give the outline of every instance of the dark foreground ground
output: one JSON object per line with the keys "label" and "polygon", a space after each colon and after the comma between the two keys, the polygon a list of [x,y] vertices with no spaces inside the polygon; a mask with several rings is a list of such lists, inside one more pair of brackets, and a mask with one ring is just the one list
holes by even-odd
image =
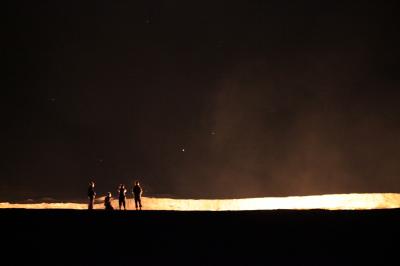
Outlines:
{"label": "dark foreground ground", "polygon": [[400,265],[400,209],[392,210],[360,211],[260,211],[238,212],[166,212],[150,211],[136,212],[132,211],[122,212],[55,210],[0,210],[1,240],[1,258],[0,265],[308,265]]}

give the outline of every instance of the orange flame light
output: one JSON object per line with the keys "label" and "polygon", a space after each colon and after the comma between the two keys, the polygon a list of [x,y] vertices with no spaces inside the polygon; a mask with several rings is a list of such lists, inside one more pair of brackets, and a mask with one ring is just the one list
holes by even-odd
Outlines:
{"label": "orange flame light", "polygon": [[[400,208],[400,193],[370,193],[368,194],[337,194],[323,195],[303,196],[281,197],[250,198],[238,199],[183,199],[157,198],[143,197],[142,202],[145,210],[165,210],[188,211],[228,211],[251,210],[265,210],[288,209],[316,209],[339,210],[386,209],[396,208]],[[50,209],[87,209],[87,203],[45,203],[23,204],[15,204],[4,202],[0,204],[0,208]],[[101,197],[95,205],[95,209],[104,209]],[[127,209],[134,209],[132,199],[127,199]],[[118,202],[114,199],[113,206],[117,207]]]}

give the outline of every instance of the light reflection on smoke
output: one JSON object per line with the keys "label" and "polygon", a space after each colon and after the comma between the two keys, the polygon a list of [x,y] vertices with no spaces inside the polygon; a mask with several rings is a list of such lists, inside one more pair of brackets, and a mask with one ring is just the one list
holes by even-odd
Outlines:
{"label": "light reflection on smoke", "polygon": [[[381,209],[400,208],[400,193],[371,193],[369,194],[340,194],[324,195],[306,196],[284,197],[251,198],[241,199],[210,199],[206,200],[202,199],[181,199],[159,198],[151,198],[143,197],[142,202],[145,210],[175,210],[182,211],[199,210],[203,211],[244,210],[262,210],[285,209],[313,209],[346,210]],[[5,202],[0,204],[0,208],[15,208],[38,209],[87,209],[87,203],[45,203],[23,204],[13,204]],[[127,209],[132,210],[134,206],[132,199],[127,199]],[[103,203],[95,203],[95,209],[104,209]],[[114,199],[113,204],[114,208],[118,208],[118,201]],[[96,201],[101,202],[102,198]]]}

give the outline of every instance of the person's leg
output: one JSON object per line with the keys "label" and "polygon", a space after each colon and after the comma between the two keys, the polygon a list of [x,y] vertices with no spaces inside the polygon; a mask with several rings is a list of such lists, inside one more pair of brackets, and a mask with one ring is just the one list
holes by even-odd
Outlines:
{"label": "person's leg", "polygon": [[126,200],[124,198],[123,203],[124,210],[126,210]]}
{"label": "person's leg", "polygon": [[122,203],[120,198],[119,201],[119,210],[121,210],[121,203]]}
{"label": "person's leg", "polygon": [[135,202],[135,207],[137,211],[138,208],[138,200],[136,196],[134,200]]}
{"label": "person's leg", "polygon": [[94,198],[89,198],[89,204],[88,209],[91,210],[93,209],[94,202]]}

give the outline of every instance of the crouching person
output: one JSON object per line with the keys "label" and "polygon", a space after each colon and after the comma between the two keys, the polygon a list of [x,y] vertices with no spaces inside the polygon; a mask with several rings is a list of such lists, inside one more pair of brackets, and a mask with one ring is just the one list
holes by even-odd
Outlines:
{"label": "crouching person", "polygon": [[106,210],[114,210],[114,209],[111,203],[112,199],[111,197],[111,193],[109,192],[108,192],[106,197],[105,198],[105,203],[104,201],[105,209]]}

